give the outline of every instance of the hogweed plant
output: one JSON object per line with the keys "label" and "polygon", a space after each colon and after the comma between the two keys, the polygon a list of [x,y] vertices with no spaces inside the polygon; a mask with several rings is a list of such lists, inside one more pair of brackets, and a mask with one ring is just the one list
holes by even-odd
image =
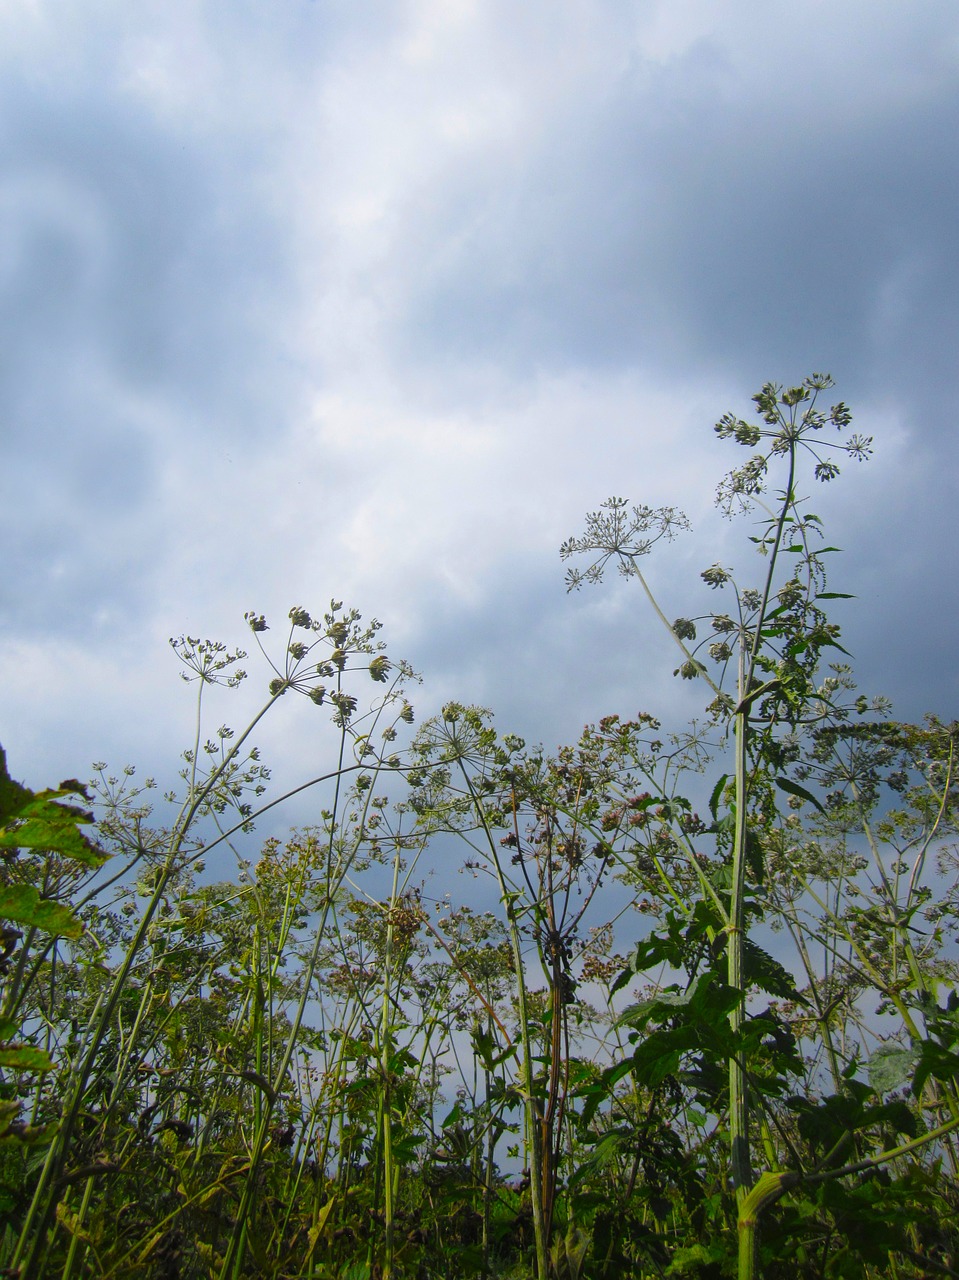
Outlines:
{"label": "hogweed plant", "polygon": [[[376,628],[335,603],[319,619],[296,607],[278,654],[258,613],[246,619],[269,673],[268,698],[240,732],[220,723],[217,700],[244,684],[245,653],[191,637],[173,643],[197,709],[177,788],[159,806],[154,781],[98,765],[91,789],[73,780],[38,795],[0,775],[0,1272],[11,1277],[368,1280],[473,1276],[545,1280],[659,1280],[664,1276],[915,1280],[959,1271],[959,1049],[956,725],[931,716],[922,727],[892,721],[888,702],[858,695],[833,615],[829,546],[803,489],[836,478],[838,461],[869,455],[843,404],[819,408],[830,381],[817,375],[796,388],[763,387],[754,422],[727,414],[716,431],[751,454],[719,487],[722,511],[751,519],[752,576],[712,563],[699,585],[708,604],[671,621],[643,571],[654,545],[689,529],[682,512],[609,500],[563,548],[571,587],[598,582],[612,565],[634,580],[677,650],[676,676],[704,688],[705,716],[674,732],[649,713],[604,715],[554,753],[495,730],[489,712],[451,702],[407,743],[409,668],[389,662]],[[328,766],[281,792],[253,742],[257,724],[292,692],[332,716]],[[314,822],[251,848],[253,823],[298,790],[314,795]],[[468,877],[470,904],[455,900],[450,866]]]}
{"label": "hogweed plant", "polygon": [[[59,1084],[59,1113],[31,1200],[8,1261],[13,1273],[40,1274],[55,1215],[68,1216],[74,1237],[82,1238],[82,1216],[61,1214],[60,1190],[78,1134],[82,1119],[89,1115],[90,1094],[101,1091],[104,1051],[121,1019],[120,1043],[110,1056],[111,1081],[101,1123],[104,1129],[130,1076],[143,1062],[134,1051],[142,1024],[155,998],[156,953],[169,934],[172,891],[219,846],[251,827],[254,819],[296,793],[325,784],[333,790],[325,816],[326,836],[319,868],[325,882],[313,948],[305,964],[301,994],[268,1078],[256,1070],[255,1122],[238,1210],[219,1274],[240,1275],[247,1229],[275,1103],[290,1070],[330,909],[358,848],[370,798],[369,787],[353,788],[353,832],[342,816],[351,777],[373,779],[399,762],[393,746],[398,725],[413,718],[403,690],[412,673],[386,657],[376,621],[364,627],[359,615],[336,602],[316,621],[301,607],[290,611],[290,632],[282,660],[274,663],[268,699],[238,736],[224,725],[213,738],[204,738],[204,703],[215,686],[236,689],[247,675],[238,665],[247,655],[218,643],[183,637],[170,643],[186,669],[182,678],[197,686],[194,743],[184,754],[183,790],[166,798],[179,804],[169,828],[148,829],[151,811],[142,790],[115,779],[100,774],[103,815],[100,835],[120,860],[120,870],[90,888],[82,903],[93,905],[99,892],[116,890],[135,869],[147,889],[134,930],[105,941],[118,943],[123,955],[71,1043],[69,1066]],[[319,707],[329,706],[337,736],[331,769],[271,801],[257,805],[269,776],[249,742],[256,727],[284,693],[301,692]],[[257,982],[251,1010],[259,1066],[263,1067],[264,992]],[[383,689],[369,709],[361,710],[355,676],[361,672]],[[24,948],[6,1002],[15,1011],[23,997],[22,979],[30,974]],[[134,975],[144,953],[152,953],[153,965],[146,982],[134,983]],[[257,644],[268,627],[262,615],[246,615]],[[252,965],[258,979],[264,967],[256,933]],[[275,982],[276,966],[266,962],[268,978]],[[103,860],[89,852],[85,864]],[[10,838],[21,839],[22,822]],[[96,1148],[95,1134],[85,1141]]]}
{"label": "hogweed plant", "polygon": [[[826,743],[845,736],[850,709],[839,701],[847,683],[840,674],[821,677],[820,668],[825,650],[844,652],[824,603],[842,596],[827,589],[826,556],[837,548],[821,546],[821,522],[800,492],[806,462],[817,481],[831,481],[839,474],[838,455],[861,460],[871,454],[872,440],[855,434],[837,442],[829,431],[846,432],[852,417],[842,402],[825,412],[817,406],[832,379],[818,374],[787,390],[768,383],[755,398],[760,422],[748,422],[729,413],[715,425],[718,436],[759,451],[724,479],[716,498],[726,516],[758,512],[757,533],[750,537],[765,563],[757,587],[739,588],[730,570],[716,563],[701,574],[710,589],[731,593],[732,608],[696,619],[678,617],[668,628],[682,656],[676,675],[705,683],[713,696],[706,710],[732,739],[732,776],[721,775],[712,792],[712,835],[718,857],[709,869],[712,888],[702,902],[710,921],[706,933],[712,953],[726,953],[725,990],[715,981],[715,972],[690,973],[686,991],[673,999],[697,1015],[727,1011],[729,1032],[723,1052],[728,1061],[728,1170],[737,1208],[740,1280],[759,1274],[758,1225],[760,1214],[800,1173],[755,1172],[756,1134],[767,1135],[759,1083],[750,1084],[750,1050],[758,1048],[757,1019],[750,1014],[750,994],[757,989],[798,999],[787,974],[756,960],[749,925],[761,917],[766,862],[778,837],[777,790],[796,804],[824,808],[801,780],[830,773],[844,777],[861,829],[869,838],[888,918],[914,982],[921,982],[917,958],[906,928],[915,908],[899,912],[853,776],[829,760]],[[616,497],[588,518],[586,534],[563,545],[563,559],[585,554],[595,557],[585,570],[570,569],[569,589],[600,580],[612,561],[626,577],[637,578],[660,620],[666,621],[640,566],[655,541],[685,527],[685,518],[672,508],[631,507]],[[946,805],[949,784],[932,788],[937,821],[923,826],[909,881],[913,896],[919,887],[921,864]],[[815,894],[810,880],[796,879],[787,915],[802,949],[809,932],[798,927],[799,901]],[[682,962],[681,949],[647,942],[638,947],[631,969],[638,973],[653,957]],[[638,1033],[662,1018],[664,995],[623,1015]],[[836,910],[825,909],[835,930],[826,947],[835,947],[836,928],[863,962],[863,949]],[[796,765],[810,739],[819,768]],[[794,1050],[789,1036],[779,1029],[779,1051],[786,1058]],[[896,1004],[895,980],[885,979],[880,986]],[[836,1054],[830,1053],[836,1080]]]}

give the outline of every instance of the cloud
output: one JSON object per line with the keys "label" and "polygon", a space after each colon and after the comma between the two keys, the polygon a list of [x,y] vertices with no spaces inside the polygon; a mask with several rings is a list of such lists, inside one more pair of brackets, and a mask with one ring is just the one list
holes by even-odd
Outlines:
{"label": "cloud", "polygon": [[[837,32],[848,55],[852,18],[828,21],[811,42],[790,22],[778,38],[785,51],[771,56],[762,48],[771,20],[746,33],[740,22],[702,35],[664,61],[644,56],[636,44],[626,66],[615,63],[552,103],[524,141],[521,164],[498,148],[451,162],[406,216],[394,265],[403,272],[401,359],[469,361],[479,356],[522,376],[537,368],[650,366],[681,371],[704,363],[727,370],[838,365],[864,386],[895,350],[903,382],[932,367],[944,372],[949,333],[955,329],[956,255],[952,224],[956,161],[949,143],[958,123],[955,63],[937,49],[935,37],[946,24],[942,11],[929,17],[928,49],[900,17],[893,34],[867,37],[857,48],[857,60],[843,67],[828,52]],[[904,73],[895,33],[926,55]]]}
{"label": "cloud", "polygon": [[[431,0],[348,6],[250,0],[240,5],[7,4],[0,18],[0,219],[0,376],[6,461],[0,480],[5,571],[0,589],[8,670],[30,657],[28,684],[0,695],[8,732],[30,742],[33,762],[69,722],[78,753],[134,759],[140,725],[151,716],[175,742],[164,636],[181,631],[242,639],[241,613],[251,607],[281,619],[292,603],[318,609],[335,596],[385,619],[390,644],[428,674],[424,706],[452,695],[494,704],[504,724],[552,743],[608,709],[686,711],[692,704],[628,590],[565,597],[556,548],[609,493],[689,508],[702,538],[674,548],[651,571],[670,602],[739,536],[709,513],[712,487],[730,460],[708,429],[726,408],[743,410],[761,382],[831,368],[882,458],[822,497],[868,615],[858,646],[866,671],[905,689],[911,707],[955,690],[924,675],[919,653],[944,663],[957,600],[929,548],[954,541],[952,372],[958,299],[954,226],[957,18],[950,4],[888,5],[881,25],[866,4],[732,4],[485,4]],[[123,680],[108,678],[111,652],[126,665]]]}

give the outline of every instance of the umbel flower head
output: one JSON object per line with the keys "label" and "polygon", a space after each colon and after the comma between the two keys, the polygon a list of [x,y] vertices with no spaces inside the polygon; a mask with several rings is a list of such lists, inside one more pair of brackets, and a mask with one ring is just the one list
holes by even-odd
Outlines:
{"label": "umbel flower head", "polygon": [[839,475],[840,467],[834,457],[825,458],[822,453],[829,451],[863,461],[872,454],[872,438],[854,434],[843,441],[831,440],[822,434],[829,426],[844,432],[853,419],[851,413],[843,401],[833,405],[827,413],[816,407],[820,394],[834,385],[830,374],[813,374],[798,386],[786,389],[777,384],[767,383],[753,398],[764,425],[747,422],[728,412],[714,426],[719,438],[729,438],[746,447],[765,446],[765,452],[758,453],[724,478],[717,491],[717,503],[726,515],[748,510],[753,499],[764,490],[770,457],[806,450],[815,458],[814,476],[825,483]]}
{"label": "umbel flower head", "polygon": [[584,536],[570,538],[560,548],[561,559],[566,560],[577,554],[599,552],[599,556],[585,570],[569,569],[566,574],[567,590],[577,589],[584,583],[595,584],[602,580],[607,565],[612,558],[618,559],[620,571],[627,578],[635,573],[635,560],[648,554],[657,541],[674,539],[678,532],[688,530],[690,524],[685,514],[673,507],[652,508],[647,506],[631,506],[625,498],[612,497],[601,504],[600,510],[587,514]]}

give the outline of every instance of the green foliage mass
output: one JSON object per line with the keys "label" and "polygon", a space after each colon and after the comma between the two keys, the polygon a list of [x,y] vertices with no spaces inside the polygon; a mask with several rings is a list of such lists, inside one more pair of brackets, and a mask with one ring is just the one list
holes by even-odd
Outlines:
{"label": "green foliage mass", "polygon": [[[669,1277],[920,1277],[959,1274],[959,1049],[956,723],[898,724],[885,700],[858,694],[836,622],[822,522],[799,491],[872,452],[843,404],[819,408],[831,380],[818,374],[795,388],[763,387],[754,422],[726,414],[716,432],[750,454],[718,487],[724,513],[749,519],[750,578],[713,563],[700,576],[704,606],[670,622],[642,570],[655,544],[689,528],[683,513],[610,498],[562,548],[571,589],[600,582],[610,565],[635,582],[678,650],[676,675],[704,688],[704,718],[669,731],[650,713],[603,716],[554,754],[497,731],[488,712],[454,703],[415,730],[409,667],[388,657],[377,626],[335,601],[318,618],[295,606],[280,653],[269,648],[262,614],[245,618],[267,672],[264,699],[243,730],[207,729],[211,701],[238,696],[246,652],[189,636],[171,642],[196,699],[194,739],[182,756],[178,786],[162,798],[130,768],[35,794],[12,780],[0,751],[0,1274],[10,1277],[371,1280],[463,1276],[605,1280]],[[278,793],[253,741],[256,726],[292,692],[329,719],[327,764]],[[311,792],[317,817],[311,826],[256,843],[255,822],[287,796]],[[425,871],[431,855],[489,885],[490,911],[460,904]],[[233,852],[235,877],[214,881],[207,868]]]}

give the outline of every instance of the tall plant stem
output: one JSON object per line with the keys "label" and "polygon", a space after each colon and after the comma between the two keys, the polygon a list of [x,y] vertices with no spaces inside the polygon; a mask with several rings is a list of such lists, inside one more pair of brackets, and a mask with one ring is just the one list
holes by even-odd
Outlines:
{"label": "tall plant stem", "polygon": [[[743,710],[735,718],[735,827],[727,950],[729,985],[744,993],[744,909],[747,829],[746,818],[747,808],[746,745],[748,711]],[[730,1171],[738,1207],[742,1203],[752,1184],[752,1174],[749,1147],[749,1121],[743,1063],[739,1054],[734,1052],[729,1061],[730,1123]],[[730,1013],[730,1025],[734,1034],[739,1032],[745,1016],[745,993]],[[739,1280],[747,1280],[741,1271]]]}
{"label": "tall plant stem", "polygon": [[382,1280],[392,1280],[395,1248],[395,1201],[394,1164],[392,1142],[392,1114],[393,1110],[392,1065],[393,1030],[391,1017],[392,1003],[392,974],[394,951],[394,932],[393,911],[399,891],[400,854],[397,850],[394,860],[390,908],[387,915],[386,943],[384,961],[384,981],[380,1033],[380,1093],[378,1115],[382,1140],[382,1162],[384,1225],[384,1254],[382,1268]]}
{"label": "tall plant stem", "polygon": [[545,1168],[542,1133],[542,1114],[536,1100],[534,1086],[534,1056],[529,1024],[529,1013],[525,983],[519,921],[515,903],[516,893],[510,890],[504,874],[495,839],[489,827],[481,800],[477,795],[463,763],[459,760],[459,766],[475,812],[482,826],[488,843],[507,922],[517,984],[517,1007],[522,1055],[522,1090],[530,1150],[530,1188],[533,1219],[537,1280],[547,1280],[549,1273],[549,1245],[543,1196],[543,1180]]}
{"label": "tall plant stem", "polygon": [[[744,935],[748,829],[749,778],[749,716],[754,677],[779,554],[788,517],[793,506],[796,459],[795,443],[790,443],[788,477],[769,555],[769,562],[752,638],[743,633],[739,647],[738,704],[734,713],[735,793],[735,816],[727,952],[729,985],[742,993],[730,1015],[730,1025],[734,1035],[740,1031],[746,1014],[746,985],[744,969],[745,939]],[[757,1225],[743,1211],[754,1182],[750,1155],[749,1114],[745,1067],[740,1054],[734,1050],[729,1060],[730,1172],[737,1203],[740,1238],[751,1232],[751,1245],[740,1250],[738,1280],[756,1280],[758,1245],[756,1238]]]}
{"label": "tall plant stem", "polygon": [[276,699],[271,699],[252,720],[231,750],[203,786],[184,803],[173,829],[166,857],[157,874],[153,892],[89,1036],[86,1051],[70,1082],[61,1122],[43,1167],[11,1261],[11,1268],[20,1267],[22,1275],[35,1275],[55,1209],[55,1188],[64,1168],[74,1129],[94,1063],[140,951],[151,930],[152,924],[175,870],[188,833],[204,802],[215,788],[218,780]]}
{"label": "tall plant stem", "polygon": [[[341,733],[336,770],[331,775],[335,780],[326,857],[326,889],[312,947],[303,970],[300,996],[290,1024],[282,1054],[273,1074],[272,1089],[265,1097],[250,1153],[249,1166],[238,1205],[236,1221],[220,1270],[220,1280],[241,1280],[250,1214],[254,1202],[259,1173],[268,1140],[274,1107],[289,1072],[308,1005],[313,982],[319,963],[328,920],[336,897],[348,875],[355,849],[336,854],[336,816],[340,811],[341,793],[344,780],[351,767],[346,764],[347,732]],[[366,791],[366,807],[374,795],[372,787]],[[376,776],[384,766],[380,761],[372,771]]]}

